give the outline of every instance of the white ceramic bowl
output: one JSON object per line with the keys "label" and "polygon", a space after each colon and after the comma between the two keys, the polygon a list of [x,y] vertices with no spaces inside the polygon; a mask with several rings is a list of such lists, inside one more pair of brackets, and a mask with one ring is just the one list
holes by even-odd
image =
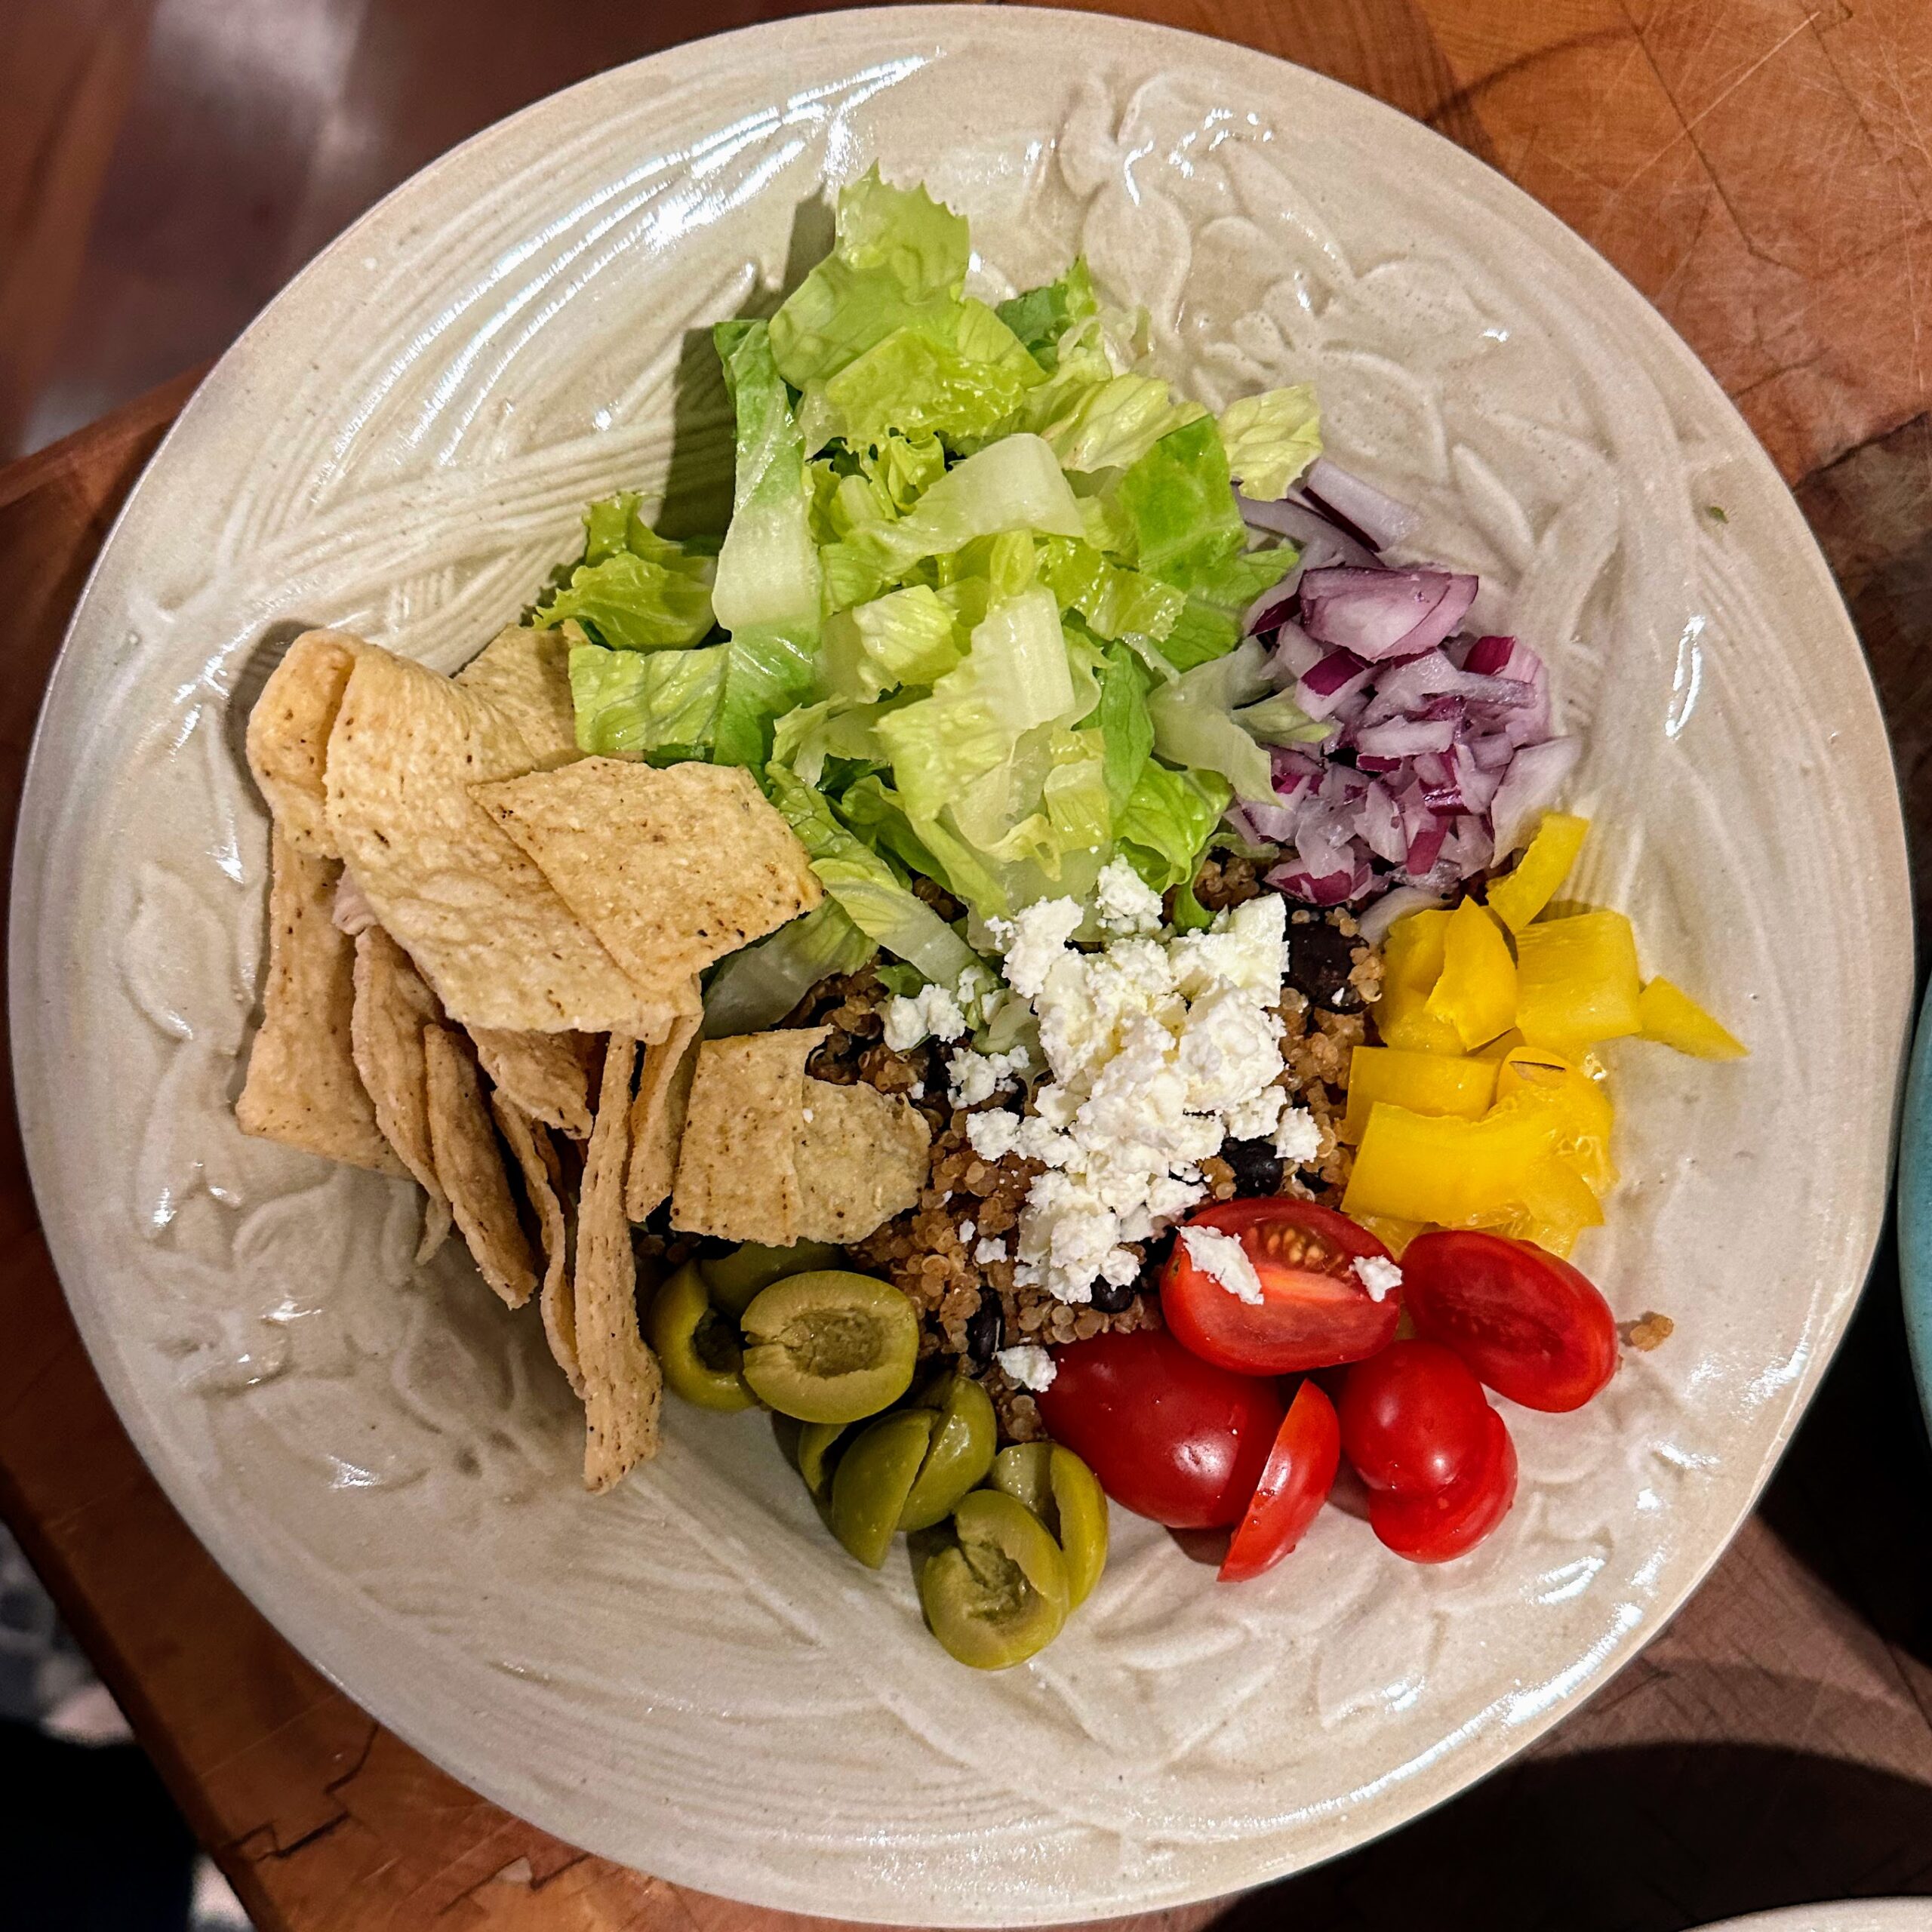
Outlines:
{"label": "white ceramic bowl", "polygon": [[[1715,1559],[1786,1442],[1844,1325],[1878,1232],[1912,961],[1900,823],[1881,718],[1846,617],[1792,500],[1720,391],[1656,315],[1592,252],[1503,180],[1420,126],[1325,79],[1228,45],[1097,17],[940,5],[811,18],[687,47],[587,82],[481,135],[407,184],[304,272],[208,378],[137,489],[83,599],[40,728],[14,886],[13,1008],[21,1106],[47,1230],[94,1361],[135,1439],[190,1524],[291,1641],[383,1720],[482,1792],[584,1847],[696,1886],[781,1908],[918,1923],[1038,1923],[1201,1898],[1301,1867],[1387,1829],[1493,1768],[1628,1660]],[[1118,1515],[1114,1564],[1069,1633],[1030,1667],[986,1678],[954,1666],[921,1629],[906,1570],[862,1573],[833,1549],[759,1420],[672,1411],[664,1455],[608,1499],[577,1491],[578,1425],[533,1320],[509,1317],[454,1255],[421,1277],[408,1263],[417,1209],[403,1187],[240,1137],[229,1115],[262,956],[265,823],[237,751],[267,645],[302,623],[344,624],[448,668],[476,650],[575,544],[581,503],[621,484],[663,485],[688,508],[728,475],[720,389],[691,334],[766,293],[824,245],[823,190],[877,161],[969,212],[994,289],[1052,275],[1080,248],[1109,292],[1148,306],[1162,356],[1210,401],[1279,380],[1315,378],[1335,453],[1423,511],[1419,552],[1483,574],[1480,619],[1543,648],[1589,749],[1575,793],[1599,823],[1582,891],[1636,915],[1650,962],[1706,994],[1757,1049],[1748,1063],[1712,1069],[1634,1044],[1615,1052],[1626,1186],[1582,1255],[1623,1317],[1662,1309],[1678,1332],[1577,1417],[1514,1415],[1524,1481],[1507,1527],[1475,1556],[1438,1571],[1404,1565],[1336,1511],[1266,1580],[1223,1589],[1153,1527]]]}

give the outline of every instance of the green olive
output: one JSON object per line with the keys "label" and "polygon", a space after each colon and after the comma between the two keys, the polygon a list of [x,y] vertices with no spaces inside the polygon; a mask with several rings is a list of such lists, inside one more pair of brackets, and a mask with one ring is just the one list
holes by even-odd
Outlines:
{"label": "green olive", "polygon": [[938,1378],[916,1398],[918,1407],[938,1411],[930,1449],[908,1495],[897,1527],[907,1533],[932,1527],[945,1519],[962,1497],[984,1479],[992,1466],[997,1442],[997,1423],[992,1404],[983,1387],[972,1378],[951,1372]]}
{"label": "green olive", "polygon": [[773,1408],[807,1422],[848,1423],[876,1414],[897,1400],[909,1386],[917,1356],[919,1321],[909,1300],[891,1284],[857,1273],[829,1269],[792,1275],[761,1291],[743,1315],[744,1379],[758,1397]]}
{"label": "green olive", "polygon": [[1023,1662],[1043,1648],[1062,1629],[1069,1607],[1067,1572],[1059,1546],[1039,1518],[1017,1500],[998,1490],[979,1490],[964,1497],[953,1515],[952,1543],[927,1558],[919,1570],[917,1586],[928,1626],[946,1650],[958,1661],[982,1669],[1001,1669]]}
{"label": "green olive", "polygon": [[694,1263],[678,1269],[657,1290],[651,1303],[648,1338],[660,1361],[665,1381],[677,1395],[701,1407],[723,1412],[752,1407],[757,1398],[740,1372],[743,1352],[732,1324],[712,1306],[703,1279]]}
{"label": "green olive", "polygon": [[1088,1466],[1069,1449],[1048,1441],[1013,1444],[1000,1452],[992,1463],[990,1480],[995,1488],[1018,1500],[1038,1515],[1060,1546],[1067,1571],[1070,1609],[1084,1602],[1104,1569],[1109,1549],[1109,1509],[1104,1491]]}
{"label": "green olive", "polygon": [[795,1423],[798,1432],[795,1466],[814,1496],[823,1498],[827,1494],[838,1457],[835,1450],[854,1425],[849,1423]]}
{"label": "green olive", "polygon": [[909,1409],[891,1414],[869,1424],[840,1458],[832,1479],[830,1523],[834,1534],[850,1553],[872,1568],[882,1565],[908,1497],[931,1443],[938,1420],[931,1410]]}
{"label": "green olive", "polygon": [[701,1260],[699,1264],[717,1306],[735,1318],[740,1318],[752,1299],[767,1286],[795,1273],[837,1267],[842,1251],[829,1244],[805,1241],[791,1247],[777,1247],[748,1242],[726,1255]]}

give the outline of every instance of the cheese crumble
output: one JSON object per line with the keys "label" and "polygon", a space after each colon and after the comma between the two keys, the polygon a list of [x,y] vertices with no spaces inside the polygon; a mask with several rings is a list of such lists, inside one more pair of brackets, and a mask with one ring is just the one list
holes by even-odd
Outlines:
{"label": "cheese crumble", "polygon": [[1195,1266],[1244,1303],[1260,1306],[1265,1299],[1259,1275],[1245,1250],[1237,1238],[1225,1232],[1205,1226],[1183,1227],[1178,1237]]}
{"label": "cheese crumble", "polygon": [[1379,1257],[1356,1257],[1352,1264],[1353,1270],[1372,1299],[1379,1303],[1402,1284],[1403,1273],[1401,1266],[1392,1260]]}

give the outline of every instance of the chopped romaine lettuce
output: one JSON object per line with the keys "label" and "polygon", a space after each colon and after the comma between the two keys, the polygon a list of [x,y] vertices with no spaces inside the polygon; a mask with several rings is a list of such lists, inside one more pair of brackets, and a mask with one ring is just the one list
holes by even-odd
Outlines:
{"label": "chopped romaine lettuce", "polygon": [[1098,472],[1132,466],[1171,432],[1207,415],[1200,404],[1176,395],[1164,380],[1131,371],[1098,382],[1082,383],[1065,388],[1051,383],[1029,401],[1023,415],[1024,426],[1041,435],[1067,471],[1078,473]]}
{"label": "chopped romaine lettuce", "polygon": [[571,649],[569,669],[579,747],[588,754],[664,761],[671,758],[709,758],[725,669],[726,646],[648,653],[580,645]]}
{"label": "chopped romaine lettuce", "polygon": [[823,626],[824,681],[834,696],[869,700],[903,685],[931,685],[958,666],[967,642],[955,608],[929,586],[915,584],[835,614]]}
{"label": "chopped romaine lettuce", "polygon": [[614,648],[645,651],[679,648],[695,643],[712,629],[712,581],[715,563],[709,549],[676,544],[657,536],[638,515],[640,497],[636,492],[623,492],[588,506],[585,554],[568,580],[530,620],[537,628],[551,628],[573,618],[584,624],[591,635]]}
{"label": "chopped romaine lettuce", "polygon": [[832,974],[855,973],[875,955],[875,943],[854,924],[835,900],[827,897],[811,913],[791,921],[764,940],[731,955],[720,964],[704,992],[703,1032],[710,1038],[733,1037],[768,1029],[784,1019],[820,980]]}
{"label": "chopped romaine lettuce", "polygon": [[1141,569],[1182,589],[1192,589],[1242,549],[1246,534],[1235,501],[1226,454],[1214,419],[1204,416],[1162,437],[1119,477],[1109,494],[1133,561]]}
{"label": "chopped romaine lettuce", "polygon": [[1078,612],[1097,636],[1112,641],[1130,632],[1158,641],[1166,638],[1182,617],[1186,594],[1142,573],[1111,562],[1088,542],[1049,537],[1038,545],[1038,574],[1066,608]]}
{"label": "chopped romaine lettuce", "polygon": [[1089,721],[1102,733],[1104,747],[1104,781],[1115,830],[1118,832],[1122,814],[1135,792],[1152,750],[1153,728],[1146,703],[1151,678],[1145,667],[1127,647],[1117,642],[1107,648],[1100,657],[1099,702]]}
{"label": "chopped romaine lettuce", "polygon": [[1160,645],[1163,653],[1177,669],[1186,669],[1232,651],[1242,635],[1242,620],[1249,608],[1287,572],[1300,554],[1291,546],[1238,552],[1200,576],[1189,591],[1180,616]]}
{"label": "chopped romaine lettuce", "polygon": [[1147,884],[1157,892],[1192,881],[1209,837],[1230,801],[1227,783],[1216,774],[1174,770],[1150,759],[1144,763],[1137,782],[1115,823],[1118,849]]}
{"label": "chopped romaine lettuce", "polygon": [[1223,776],[1243,800],[1267,802],[1275,799],[1269,753],[1238,718],[1244,708],[1273,697],[1264,717],[1272,743],[1316,742],[1327,736],[1333,727],[1305,720],[1295,736],[1281,707],[1292,704],[1284,694],[1277,696],[1264,668],[1268,654],[1258,640],[1250,638],[1226,655],[1197,667],[1151,692],[1147,703],[1153,724],[1155,751],[1167,762]]}
{"label": "chopped romaine lettuce", "polygon": [[1054,282],[1023,292],[998,306],[998,315],[1020,339],[1042,369],[1051,373],[1058,366],[1060,342],[1069,328],[1097,312],[1097,306],[1084,258],[1077,258],[1064,276]]}
{"label": "chopped romaine lettuce", "polygon": [[1266,500],[1278,500],[1321,452],[1318,412],[1313,386],[1303,383],[1238,399],[1223,411],[1218,421],[1231,472],[1247,497]]}

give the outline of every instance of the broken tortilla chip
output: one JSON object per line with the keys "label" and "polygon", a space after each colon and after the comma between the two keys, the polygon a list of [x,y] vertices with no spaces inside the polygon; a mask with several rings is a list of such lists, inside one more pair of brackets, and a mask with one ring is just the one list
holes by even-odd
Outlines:
{"label": "broken tortilla chip", "polygon": [[679,989],[716,961],[820,904],[823,893],[802,844],[744,768],[691,762],[660,769],[617,758],[589,758],[558,769],[474,786],[474,794],[638,986]]}
{"label": "broken tortilla chip", "polygon": [[663,1379],[657,1361],[641,1336],[636,1311],[635,1256],[624,1200],[632,1074],[638,1051],[635,1040],[614,1034],[608,1044],[595,1127],[589,1142],[580,1202],[574,1287],[576,1340],[586,1408],[584,1486],[595,1493],[612,1487],[637,1462],[656,1455]]}
{"label": "broken tortilla chip", "polygon": [[377,924],[360,931],[355,940],[351,1041],[355,1066],[373,1105],[377,1124],[391,1148],[427,1195],[423,1233],[416,1258],[426,1263],[442,1244],[452,1223],[448,1198],[436,1175],[429,1127],[424,1030],[441,1021],[442,1009],[401,949]]}
{"label": "broken tortilla chip", "polygon": [[374,913],[437,993],[450,1017],[464,1024],[516,1031],[620,1031],[637,1038],[661,1038],[689,995],[685,986],[657,993],[635,985],[529,859],[469,795],[472,783],[528,773],[537,760],[515,724],[488,698],[433,671],[371,646],[357,655],[328,743],[325,773],[328,826]]}
{"label": "broken tortilla chip", "polygon": [[702,1012],[680,1017],[666,1039],[645,1049],[630,1121],[631,1148],[626,1187],[626,1214],[632,1222],[642,1222],[672,1192],[703,1020]]}
{"label": "broken tortilla chip", "polygon": [[677,1161],[672,1220],[678,1231],[783,1247],[801,1240],[854,1242],[915,1204],[928,1172],[930,1135],[924,1119],[909,1103],[865,1087],[844,1088],[807,1077],[804,1064],[827,1030],[822,1027],[789,1029],[700,1044]]}
{"label": "broken tortilla chip", "polygon": [[577,1352],[574,1298],[568,1264],[568,1224],[561,1196],[562,1166],[546,1127],[528,1115],[500,1089],[490,1095],[491,1109],[504,1140],[518,1162],[526,1195],[537,1216],[546,1267],[540,1292],[540,1309],[550,1349],[576,1395],[581,1398],[585,1390]]}
{"label": "broken tortilla chip", "polygon": [[313,857],[334,858],[341,856],[325,815],[326,748],[357,654],[369,647],[347,634],[319,629],[303,632],[289,645],[250,712],[246,733],[246,752],[251,773],[278,825],[295,848]]}
{"label": "broken tortilla chip", "polygon": [[375,1110],[356,1069],[352,1048],[353,943],[334,925],[331,916],[339,866],[300,849],[277,822],[271,830],[268,966],[263,992],[263,1020],[251,1047],[245,1082],[235,1110],[242,1131],[374,1171],[404,1177],[407,1171],[378,1127]]}
{"label": "broken tortilla chip", "polygon": [[537,1278],[469,1043],[460,1033],[445,1026],[430,1025],[424,1031],[428,1112],[436,1176],[450,1201],[456,1222],[485,1281],[510,1308],[521,1306],[537,1286]]}
{"label": "broken tortilla chip", "polygon": [[591,1132],[590,1086],[596,1041],[592,1035],[575,1032],[532,1032],[472,1026],[469,1030],[482,1068],[495,1087],[503,1091],[525,1114],[580,1141]]}
{"label": "broken tortilla chip", "polygon": [[807,1078],[794,1157],[801,1195],[798,1220],[798,1238],[843,1244],[863,1239],[894,1217],[916,1204],[930,1170],[930,1131],[924,1116],[908,1102],[866,1084],[840,1085]]}
{"label": "broken tortilla chip", "polygon": [[514,626],[503,630],[455,676],[455,681],[491,703],[515,725],[542,770],[581,757],[576,739],[574,708],[568,671],[572,644],[586,645],[590,641],[580,626],[570,620],[553,629]]}

